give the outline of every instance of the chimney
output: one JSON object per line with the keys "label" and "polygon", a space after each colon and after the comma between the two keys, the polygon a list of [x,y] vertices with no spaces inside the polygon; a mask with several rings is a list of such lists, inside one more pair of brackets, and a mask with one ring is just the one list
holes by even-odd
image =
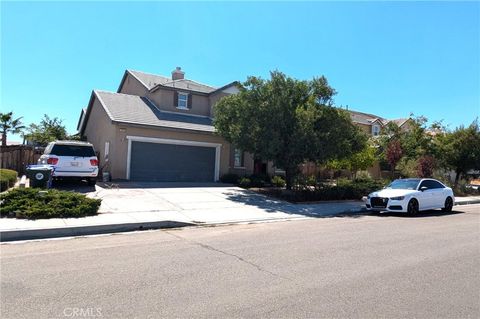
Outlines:
{"label": "chimney", "polygon": [[172,80],[184,79],[184,74],[186,73],[182,71],[181,68],[182,67],[175,67],[177,68],[173,71],[172,72]]}

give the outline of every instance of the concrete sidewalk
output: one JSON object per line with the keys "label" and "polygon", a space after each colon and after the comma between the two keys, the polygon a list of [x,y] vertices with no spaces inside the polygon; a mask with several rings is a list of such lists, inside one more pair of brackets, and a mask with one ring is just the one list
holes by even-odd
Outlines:
{"label": "concrete sidewalk", "polygon": [[[87,196],[102,199],[99,215],[81,218],[48,219],[30,220],[7,218],[0,219],[0,241],[6,241],[87,235],[131,231],[137,230],[202,225],[211,225],[288,220],[336,216],[340,215],[353,217],[365,211],[362,201],[345,201],[310,204],[294,204],[264,196],[241,188],[228,186],[180,187],[159,187],[155,184],[124,184],[111,188],[98,186],[92,191],[86,191]],[[480,203],[480,197],[457,198],[457,204]]]}

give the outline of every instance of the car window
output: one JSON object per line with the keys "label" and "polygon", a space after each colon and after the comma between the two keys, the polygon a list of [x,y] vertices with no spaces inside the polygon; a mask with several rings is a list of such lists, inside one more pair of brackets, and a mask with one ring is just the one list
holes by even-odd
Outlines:
{"label": "car window", "polygon": [[432,188],[439,189],[444,188],[446,187],[437,181],[432,180],[431,182],[430,180],[432,187]]}
{"label": "car window", "polygon": [[388,184],[387,188],[394,189],[407,189],[414,190],[416,189],[419,182],[419,180],[403,179],[399,179],[394,181],[389,185]]}
{"label": "car window", "polygon": [[420,190],[423,187],[427,187],[429,189],[435,189],[444,188],[444,186],[440,183],[436,181],[432,180],[427,180],[422,182],[419,188]]}
{"label": "car window", "polygon": [[92,157],[96,156],[92,146],[76,145],[61,145],[57,144],[55,145],[54,145],[50,153],[52,155],[62,156],[83,157]]}

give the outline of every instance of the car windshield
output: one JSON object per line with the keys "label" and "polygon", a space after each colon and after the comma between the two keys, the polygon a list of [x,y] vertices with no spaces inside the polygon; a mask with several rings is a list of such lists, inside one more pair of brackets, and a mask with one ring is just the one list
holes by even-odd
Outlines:
{"label": "car windshield", "polygon": [[389,185],[385,188],[394,189],[404,189],[415,190],[417,187],[420,180],[399,179],[394,181]]}
{"label": "car windshield", "polygon": [[54,145],[50,153],[52,155],[62,156],[83,157],[92,157],[96,156],[94,151],[92,147],[91,146],[75,145],[61,145],[57,144],[55,145]]}

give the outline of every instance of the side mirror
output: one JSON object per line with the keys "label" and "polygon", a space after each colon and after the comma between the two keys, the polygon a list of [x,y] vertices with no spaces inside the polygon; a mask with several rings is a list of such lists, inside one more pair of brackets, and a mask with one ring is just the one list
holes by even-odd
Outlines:
{"label": "side mirror", "polygon": [[424,186],[423,185],[420,189],[421,192],[422,190],[422,192],[428,189],[428,187]]}

